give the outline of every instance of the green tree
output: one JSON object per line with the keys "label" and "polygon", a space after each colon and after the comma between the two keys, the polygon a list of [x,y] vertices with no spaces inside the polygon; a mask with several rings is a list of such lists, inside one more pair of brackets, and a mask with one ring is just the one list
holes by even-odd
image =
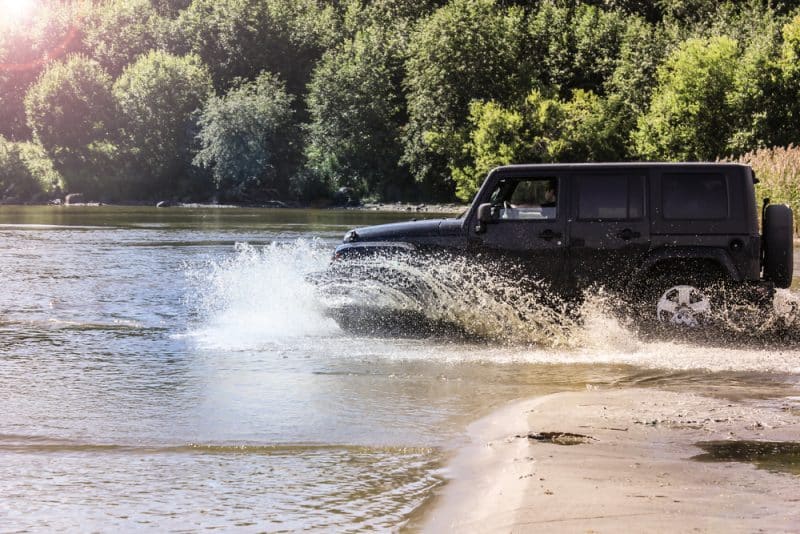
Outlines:
{"label": "green tree", "polygon": [[624,14],[619,11],[609,11],[582,2],[574,6],[552,0],[545,0],[530,17],[525,42],[526,62],[544,85],[557,87],[563,97],[568,97],[572,90],[580,88],[602,93],[604,81],[611,76],[615,68],[627,27]]}
{"label": "green tree", "polygon": [[14,143],[0,136],[0,200],[11,202],[40,201],[60,189],[61,181],[57,172],[53,169],[52,164],[41,147],[32,143]]}
{"label": "green tree", "polygon": [[627,19],[627,26],[623,36],[614,70],[605,82],[605,93],[618,95],[629,108],[634,116],[645,112],[649,105],[652,90],[657,82],[657,69],[672,46],[660,27],[650,24],[637,17],[632,16]]}
{"label": "green tree", "polygon": [[734,79],[738,58],[738,43],[729,37],[722,36],[705,39],[689,39],[668,57],[658,74],[659,82],[652,98],[649,111],[638,119],[638,127],[633,136],[636,149],[641,156],[651,159],[680,160],[712,160],[725,154],[728,142],[734,130],[735,120],[729,98],[734,86]]}
{"label": "green tree", "polygon": [[800,13],[783,26],[782,33],[783,41],[778,59],[773,70],[771,80],[778,80],[777,84],[767,85],[767,90],[771,90],[765,112],[766,120],[769,125],[769,135],[766,146],[785,146],[791,144],[797,144],[800,139]]}
{"label": "green tree", "polygon": [[76,22],[78,18],[70,5],[54,3],[34,5],[35,10],[25,20],[17,21],[0,16],[0,134],[14,140],[25,140],[30,138],[31,133],[26,121],[24,101],[28,89],[38,78],[50,60],[78,50],[80,46],[80,39]]}
{"label": "green tree", "polygon": [[80,55],[73,55],[64,63],[53,62],[28,92],[25,99],[27,120],[36,140],[42,145],[52,159],[57,170],[62,173],[68,190],[93,195],[102,194],[104,187],[103,180],[109,168],[109,156],[114,150],[116,106],[111,90],[111,78],[96,61]]}
{"label": "green tree", "polygon": [[190,175],[193,145],[196,127],[196,115],[213,93],[210,74],[200,58],[194,55],[179,57],[160,51],[151,51],[126,68],[112,88],[121,113],[123,132],[123,146],[127,163],[125,185],[143,196],[187,194],[202,186],[192,182]]}
{"label": "green tree", "polygon": [[620,103],[617,98],[604,99],[591,92],[577,89],[568,102],[549,96],[538,90],[533,90],[519,107],[507,108],[493,101],[486,102],[474,101],[470,107],[470,121],[473,126],[469,141],[462,148],[471,161],[466,165],[452,169],[457,186],[457,196],[466,201],[474,195],[489,170],[497,166],[515,163],[610,161],[623,159],[627,133],[621,126],[623,118],[619,111]]}
{"label": "green tree", "polygon": [[405,106],[401,86],[403,75],[403,47],[402,36],[384,28],[372,26],[357,33],[353,39],[326,53],[318,64],[309,85],[308,105],[311,121],[307,129],[307,155],[309,167],[327,182],[338,187],[346,186],[356,188],[360,194],[375,193],[382,199],[393,200],[408,196],[413,184],[408,172],[398,164],[403,150],[401,139],[402,127],[406,119]]}
{"label": "green tree", "polygon": [[323,7],[314,0],[195,0],[175,21],[175,50],[195,53],[211,66],[214,83],[218,89],[225,89],[232,80],[239,77],[253,79],[264,70],[280,74],[291,94],[302,94],[314,64],[335,34],[334,11],[332,7]]}
{"label": "green tree", "polygon": [[133,62],[137,57],[153,49],[164,49],[168,22],[160,16],[149,0],[112,0],[91,11],[84,24],[83,38],[87,52],[101,63],[112,76],[117,77],[128,64]]}
{"label": "green tree", "polygon": [[407,76],[405,81],[409,119],[404,138],[405,147],[403,161],[409,165],[415,178],[424,184],[430,196],[448,197],[453,194],[454,186],[447,168],[461,166],[461,148],[469,136],[468,116],[471,99],[509,101],[530,88],[530,81],[522,77],[520,71],[524,14],[520,8],[501,8],[492,0],[453,0],[420,23],[411,38],[406,66]]}
{"label": "green tree", "polygon": [[292,171],[291,163],[296,160],[296,144],[298,136],[293,124],[292,99],[286,92],[283,84],[273,74],[263,73],[254,81],[236,86],[223,97],[212,97],[207,103],[199,119],[200,131],[198,136],[201,148],[194,160],[195,164],[212,169],[212,175],[216,186],[226,200],[247,201],[269,200],[271,196],[286,194],[289,188],[289,178]]}
{"label": "green tree", "polygon": [[740,59],[734,77],[734,85],[727,98],[736,123],[727,145],[727,154],[739,155],[763,146],[770,146],[784,142],[789,142],[795,132],[787,131],[785,112],[792,103],[785,101],[788,95],[781,76],[780,67],[776,61],[780,52],[780,43],[769,31],[749,42]]}
{"label": "green tree", "polygon": [[399,35],[409,34],[413,24],[424,17],[428,16],[436,9],[447,2],[443,0],[347,0],[342,7],[342,16],[343,36],[338,40],[342,42],[352,38],[360,31],[377,25],[385,30],[392,30]]}
{"label": "green tree", "polygon": [[181,11],[189,7],[191,3],[191,0],[150,0],[150,2],[156,10],[161,16],[173,18],[177,16]]}

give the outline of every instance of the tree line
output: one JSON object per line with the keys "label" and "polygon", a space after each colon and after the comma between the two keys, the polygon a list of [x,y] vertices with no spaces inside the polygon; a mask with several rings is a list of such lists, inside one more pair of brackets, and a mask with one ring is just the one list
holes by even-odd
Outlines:
{"label": "tree line", "polygon": [[328,0],[112,0],[98,3],[41,0],[35,12],[19,20],[0,20],[0,200],[41,201],[73,191],[103,201],[162,199],[258,203],[277,199],[324,203],[341,187],[377,200],[469,200],[491,167],[518,162],[745,159],[756,152],[800,142],[800,1],[622,0]]}

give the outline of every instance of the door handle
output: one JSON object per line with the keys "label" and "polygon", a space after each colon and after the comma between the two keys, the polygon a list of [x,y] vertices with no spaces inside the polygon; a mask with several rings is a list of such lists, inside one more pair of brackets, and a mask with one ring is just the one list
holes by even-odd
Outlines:
{"label": "door handle", "polygon": [[617,233],[617,237],[624,240],[629,240],[633,238],[637,238],[641,237],[641,233],[636,231],[632,231],[631,229],[627,228]]}
{"label": "door handle", "polygon": [[560,237],[563,235],[559,232],[555,232],[551,229],[547,229],[539,233],[538,235],[541,239],[548,240],[548,241],[558,237]]}

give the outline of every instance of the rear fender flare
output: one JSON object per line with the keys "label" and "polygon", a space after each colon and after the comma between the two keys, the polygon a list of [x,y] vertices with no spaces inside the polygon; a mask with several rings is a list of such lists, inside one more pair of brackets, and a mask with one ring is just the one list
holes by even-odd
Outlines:
{"label": "rear fender flare", "polygon": [[700,247],[688,247],[679,249],[664,249],[651,253],[647,257],[634,272],[629,286],[643,281],[647,278],[648,274],[658,263],[679,261],[686,260],[706,260],[716,263],[725,274],[729,280],[738,282],[744,280],[732,260],[726,251],[719,249],[711,249]]}

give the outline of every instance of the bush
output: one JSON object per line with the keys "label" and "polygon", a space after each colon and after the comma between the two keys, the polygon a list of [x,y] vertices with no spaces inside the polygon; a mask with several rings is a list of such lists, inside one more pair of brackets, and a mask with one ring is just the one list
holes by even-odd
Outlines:
{"label": "bush", "polygon": [[52,163],[41,146],[31,143],[18,143],[10,142],[0,135],[0,200],[7,202],[16,202],[39,201],[52,197],[60,192],[63,184],[61,177],[55,170]]}

